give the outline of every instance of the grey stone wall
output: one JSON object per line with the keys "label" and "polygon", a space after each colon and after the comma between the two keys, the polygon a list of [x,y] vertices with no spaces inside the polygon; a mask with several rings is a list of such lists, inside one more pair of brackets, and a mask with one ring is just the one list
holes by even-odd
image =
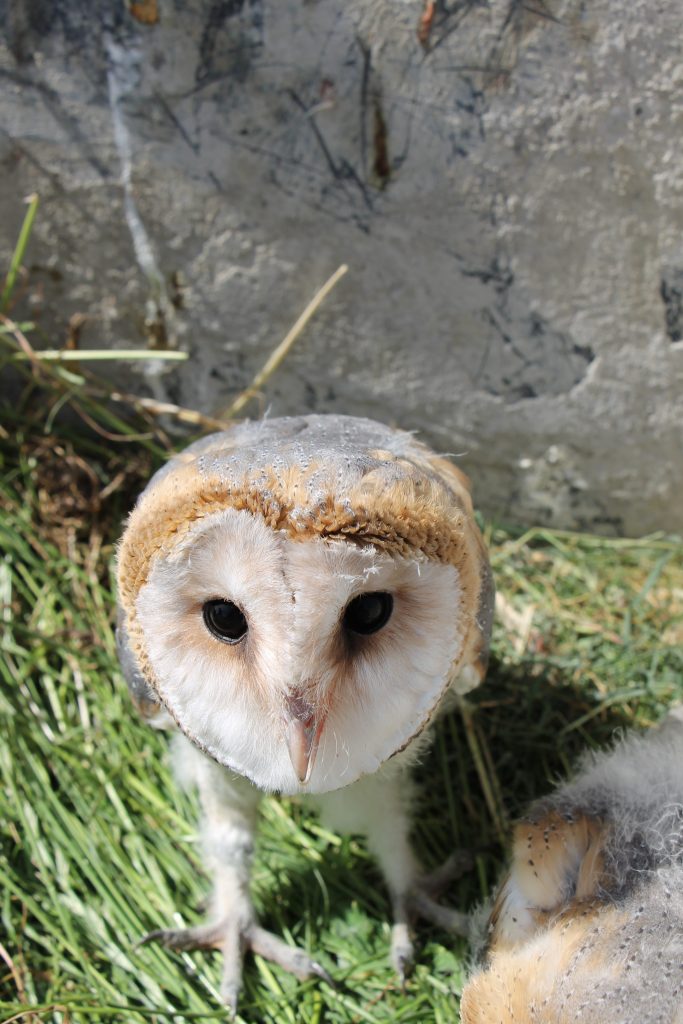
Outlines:
{"label": "grey stone wall", "polygon": [[428,40],[417,40],[423,0],[161,0],[130,5],[79,0],[26,0],[0,4],[4,41],[0,54],[0,256],[6,262],[23,215],[22,196],[35,189],[43,199],[28,258],[30,272],[17,315],[33,315],[49,345],[62,343],[71,314],[87,314],[82,346],[178,345],[191,353],[189,363],[160,375],[116,368],[130,387],[213,413],[245,386],[320,284],[343,261],[351,268],[267,390],[273,415],[310,410],[366,414],[416,430],[440,450],[456,454],[475,481],[478,506],[504,519],[632,534],[683,527],[683,106],[682,15],[679,0],[450,0],[437,5]]}

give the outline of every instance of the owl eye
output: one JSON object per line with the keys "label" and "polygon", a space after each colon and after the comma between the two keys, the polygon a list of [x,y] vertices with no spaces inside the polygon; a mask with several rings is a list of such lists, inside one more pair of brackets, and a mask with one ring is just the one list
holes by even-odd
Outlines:
{"label": "owl eye", "polygon": [[245,615],[235,603],[222,599],[216,599],[205,602],[203,606],[203,616],[204,622],[209,632],[218,639],[229,644],[236,644],[245,636],[248,630],[248,625]]}
{"label": "owl eye", "polygon": [[350,601],[345,610],[342,621],[345,628],[350,631],[362,635],[369,635],[378,631],[384,627],[392,614],[393,606],[393,599],[390,593],[382,592],[374,592],[360,595]]}

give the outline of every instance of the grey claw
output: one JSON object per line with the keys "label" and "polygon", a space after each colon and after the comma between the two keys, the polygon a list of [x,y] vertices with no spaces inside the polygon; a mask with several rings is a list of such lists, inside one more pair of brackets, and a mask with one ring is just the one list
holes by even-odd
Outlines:
{"label": "grey claw", "polygon": [[137,949],[151,942],[158,941],[165,942],[165,937],[167,934],[167,930],[163,929],[157,929],[146,933],[134,944],[134,948]]}
{"label": "grey claw", "polygon": [[402,993],[405,994],[407,980],[412,964],[409,958],[405,957],[398,957],[396,965],[396,969]]}
{"label": "grey claw", "polygon": [[325,968],[315,961],[312,961],[310,965],[311,971],[333,989],[337,987],[335,982]]}

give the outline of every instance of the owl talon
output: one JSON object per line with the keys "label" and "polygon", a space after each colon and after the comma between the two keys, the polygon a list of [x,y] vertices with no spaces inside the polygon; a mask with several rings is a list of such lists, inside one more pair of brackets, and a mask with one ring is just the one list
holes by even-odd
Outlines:
{"label": "owl talon", "polygon": [[407,979],[412,969],[413,964],[411,959],[404,957],[399,957],[397,962],[394,964],[398,979],[402,994],[406,994]]}
{"label": "owl talon", "polygon": [[334,983],[327,971],[317,962],[312,959],[303,949],[291,946],[279,937],[257,925],[252,925],[245,934],[246,946],[254,953],[278,965],[302,981],[315,977],[319,977],[334,988]]}
{"label": "owl talon", "polygon": [[315,961],[311,961],[311,969],[314,975],[318,977],[322,980],[329,986],[332,988],[338,988],[334,980],[328,972],[318,963]]}

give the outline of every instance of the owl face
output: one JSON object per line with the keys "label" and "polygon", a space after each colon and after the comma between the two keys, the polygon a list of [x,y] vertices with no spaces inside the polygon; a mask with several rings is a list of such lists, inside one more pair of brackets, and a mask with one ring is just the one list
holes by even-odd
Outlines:
{"label": "owl face", "polygon": [[196,521],[169,553],[157,557],[136,601],[137,620],[159,695],[185,733],[221,763],[269,791],[321,793],[343,787],[372,772],[423,728],[449,681],[453,666],[458,663],[464,639],[463,591],[457,567],[416,554],[407,557],[345,539],[297,538],[271,528],[260,515],[228,507]]}
{"label": "owl face", "polygon": [[478,684],[485,670],[494,594],[485,549],[474,519],[467,481],[457,469],[406,434],[369,420],[335,416],[305,416],[240,424],[202,439],[171,459],[151,480],[130,516],[118,551],[119,641],[123,670],[137,705],[146,716],[166,709],[187,736],[216,759],[268,791],[320,793],[349,785],[407,746],[425,727],[450,684],[461,692]]}

